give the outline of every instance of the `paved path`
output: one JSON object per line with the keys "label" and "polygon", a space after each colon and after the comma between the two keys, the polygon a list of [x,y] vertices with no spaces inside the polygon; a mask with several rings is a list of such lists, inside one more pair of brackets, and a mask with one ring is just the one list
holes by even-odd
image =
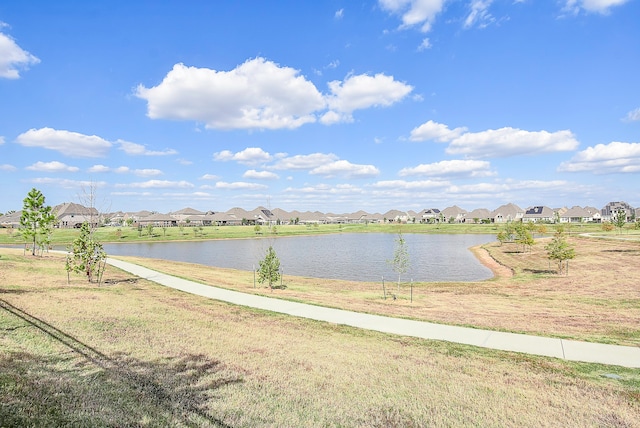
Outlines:
{"label": "paved path", "polygon": [[488,348],[558,358],[572,361],[589,362],[640,368],[640,347],[619,346],[586,342],[460,327],[360,313],[311,305],[249,294],[208,286],[162,273],[137,265],[108,257],[109,264],[142,278],[185,292],[230,303],[321,321],[399,335],[459,343]]}

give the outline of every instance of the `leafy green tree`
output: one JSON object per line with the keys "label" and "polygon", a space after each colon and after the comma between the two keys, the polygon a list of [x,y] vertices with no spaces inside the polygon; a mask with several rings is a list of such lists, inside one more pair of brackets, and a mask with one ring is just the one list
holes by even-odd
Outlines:
{"label": "leafy green tree", "polygon": [[575,251],[566,240],[563,228],[561,227],[557,229],[555,234],[550,243],[546,245],[545,249],[546,249],[549,259],[557,261],[558,265],[558,274],[562,274],[564,268],[567,264],[569,260],[575,258]]}
{"label": "leafy green tree", "polygon": [[612,220],[613,220],[613,224],[618,228],[619,233],[621,233],[623,227],[625,226],[627,218],[627,214],[625,210],[618,210],[614,216]]}
{"label": "leafy green tree", "polygon": [[398,232],[398,235],[395,240],[396,244],[393,258],[389,262],[392,266],[393,270],[398,274],[398,280],[397,285],[398,291],[400,286],[401,276],[409,270],[410,266],[410,259],[408,250],[406,242],[402,234],[402,232]]}
{"label": "leafy green tree", "polygon": [[146,227],[147,235],[152,238],[153,234],[154,227],[152,223],[148,223]]}
{"label": "leafy green tree", "polygon": [[101,243],[96,240],[91,232],[88,222],[84,222],[81,227],[79,236],[73,242],[69,249],[69,255],[67,256],[66,267],[67,272],[83,273],[86,275],[89,282],[100,281],[105,266],[103,262],[106,258],[106,254]]}
{"label": "leafy green tree", "polygon": [[524,252],[527,247],[531,248],[531,247],[535,242],[531,233],[529,229],[522,223],[518,223],[515,227],[515,231],[516,235],[515,240],[516,244],[522,245],[522,252]]}
{"label": "leafy green tree", "polygon": [[56,219],[51,207],[45,205],[45,197],[39,190],[32,188],[23,202],[23,209],[20,220],[22,234],[26,241],[32,241],[32,255],[36,256],[36,245],[41,247],[50,243],[50,236],[53,225]]}
{"label": "leafy green tree", "polygon": [[273,284],[277,282],[280,278],[280,261],[276,254],[276,253],[272,246],[269,246],[264,259],[259,261],[258,280],[261,284],[267,282],[270,288],[273,289]]}

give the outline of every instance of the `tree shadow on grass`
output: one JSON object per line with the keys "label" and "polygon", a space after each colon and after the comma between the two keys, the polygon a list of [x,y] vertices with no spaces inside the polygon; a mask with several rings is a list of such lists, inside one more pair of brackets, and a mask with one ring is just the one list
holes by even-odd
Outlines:
{"label": "tree shadow on grass", "polygon": [[[89,427],[110,426],[161,426],[226,427],[227,425],[208,411],[208,402],[214,398],[215,391],[227,385],[242,382],[242,377],[228,369],[220,362],[203,355],[189,355],[152,361],[141,361],[125,354],[106,355],[45,322],[26,313],[0,298],[0,307],[20,319],[21,327],[33,330],[32,326],[69,350],[56,355],[18,351],[0,352],[0,425],[4,427],[41,426],[85,426]],[[6,334],[23,334],[15,328],[3,329]]]}

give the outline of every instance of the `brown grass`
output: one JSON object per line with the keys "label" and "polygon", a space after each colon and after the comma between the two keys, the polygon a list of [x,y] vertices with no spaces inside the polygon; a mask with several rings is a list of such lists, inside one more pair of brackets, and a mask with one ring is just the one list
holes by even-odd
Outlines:
{"label": "brown grass", "polygon": [[[636,427],[640,418],[640,370],[572,363],[444,343],[404,338],[242,308],[185,294],[144,281],[129,282],[130,276],[110,267],[106,274],[111,284],[99,287],[90,285],[76,275],[68,286],[62,258],[52,255],[39,259],[0,249],[0,426],[232,426],[236,427],[359,426],[401,427],[446,426],[520,427],[525,426],[587,426]],[[242,281],[242,288],[252,290],[252,275],[211,269],[194,272],[195,266],[186,264],[184,273],[228,285]],[[448,295],[469,299],[464,284],[440,285],[429,296]],[[517,268],[514,278],[471,285],[486,287],[485,295],[493,287],[525,287]],[[394,302],[372,297],[368,308],[412,308],[403,300]],[[274,295],[294,292],[291,288],[273,291]],[[379,293],[362,285],[361,294]],[[307,278],[300,283],[310,287],[317,283]],[[602,376],[615,372],[620,380]],[[357,284],[336,282],[346,288]],[[335,290],[328,295],[342,295]]]}
{"label": "brown grass", "polygon": [[403,284],[399,293],[394,283],[386,283],[387,292],[397,294],[398,300],[393,300],[389,294],[384,300],[382,284],[361,282],[285,276],[284,281],[286,288],[272,291],[258,284],[254,289],[253,273],[184,263],[168,263],[164,261],[140,258],[123,258],[148,267],[215,286],[357,311],[484,328],[626,345],[640,345],[640,280],[636,268],[640,260],[640,242],[614,241],[573,237],[569,241],[576,249],[576,258],[570,262],[569,274],[560,276],[555,273],[556,266],[548,261],[544,248],[545,240],[541,240],[529,251],[520,254],[514,244],[490,244],[474,250],[479,259],[494,271],[497,277],[489,281],[466,283],[413,283],[413,302],[409,284]]}

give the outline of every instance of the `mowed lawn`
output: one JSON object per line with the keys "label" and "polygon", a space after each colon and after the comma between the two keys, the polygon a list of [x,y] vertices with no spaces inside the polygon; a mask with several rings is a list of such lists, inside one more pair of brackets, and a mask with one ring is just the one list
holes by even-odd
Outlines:
{"label": "mowed lawn", "polygon": [[[404,338],[248,309],[193,296],[144,281],[109,267],[103,285],[87,284],[82,277],[72,276],[68,285],[63,256],[47,254],[40,258],[23,255],[22,251],[0,249],[0,426],[221,426],[244,427],[356,426],[405,427],[438,426],[591,426],[634,427],[640,420],[640,370],[590,364],[580,364],[440,342]],[[611,304],[632,318],[638,314],[638,288],[633,289],[632,266],[613,273],[617,281],[588,286],[580,283],[580,257],[571,263],[569,276],[560,278],[525,261],[539,250],[523,255],[498,247],[490,247],[512,260],[516,275],[474,284],[418,284],[412,302],[405,286],[396,300],[384,299],[378,285],[313,280],[309,278],[285,278],[286,289],[253,288],[252,274],[163,262],[164,269],[203,282],[336,306],[457,323],[477,323],[500,328],[528,330],[514,313],[538,299],[550,318],[569,319],[572,313],[581,320],[578,327],[550,333],[580,337],[588,329],[582,309],[598,307],[606,300],[616,300]],[[625,334],[602,329],[594,336],[616,343],[637,340],[638,323]],[[638,244],[622,243],[618,246],[599,245],[603,254],[637,258]],[[618,268],[588,254],[583,255],[595,271]],[[575,291],[581,292],[558,316],[559,302]],[[561,324],[557,319],[528,329],[543,330]],[[444,313],[448,304],[451,318],[433,314]],[[604,292],[614,282],[623,286]],[[506,324],[513,317],[515,328]]]}

